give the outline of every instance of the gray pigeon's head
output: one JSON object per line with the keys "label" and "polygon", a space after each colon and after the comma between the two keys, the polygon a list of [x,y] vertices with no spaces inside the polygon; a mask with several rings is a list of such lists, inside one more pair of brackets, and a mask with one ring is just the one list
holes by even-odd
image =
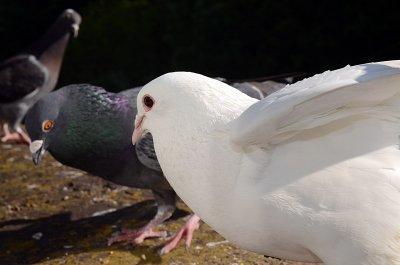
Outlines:
{"label": "gray pigeon's head", "polygon": [[79,13],[72,9],[66,9],[58,18],[53,27],[54,31],[62,33],[65,32],[69,32],[75,37],[77,37],[79,29],[82,19]]}
{"label": "gray pigeon's head", "polygon": [[62,131],[65,126],[63,119],[59,119],[60,110],[67,98],[66,91],[61,89],[60,89],[42,98],[30,109],[25,118],[25,125],[32,141],[30,148],[33,156],[33,160],[35,164],[38,164],[52,139],[57,137],[58,131]]}

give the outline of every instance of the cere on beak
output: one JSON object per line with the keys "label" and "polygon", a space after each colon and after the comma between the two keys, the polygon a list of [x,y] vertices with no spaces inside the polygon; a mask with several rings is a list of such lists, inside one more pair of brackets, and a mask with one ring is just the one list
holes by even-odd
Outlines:
{"label": "cere on beak", "polygon": [[144,115],[138,116],[137,114],[136,118],[134,131],[132,135],[132,144],[135,145],[135,144],[141,137],[143,133],[142,130],[142,124],[145,117]]}
{"label": "cere on beak", "polygon": [[77,24],[73,24],[72,27],[73,35],[75,39],[78,35],[79,31],[79,25]]}
{"label": "cere on beak", "polygon": [[41,160],[44,153],[45,153],[45,149],[43,148],[44,142],[43,140],[35,140],[30,144],[29,148],[32,155],[32,159],[34,164],[37,165],[39,164]]}

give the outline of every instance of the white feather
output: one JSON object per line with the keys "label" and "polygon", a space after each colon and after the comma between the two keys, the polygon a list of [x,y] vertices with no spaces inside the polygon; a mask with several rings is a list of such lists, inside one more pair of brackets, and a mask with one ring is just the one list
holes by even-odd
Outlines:
{"label": "white feather", "polygon": [[324,125],[339,119],[368,111],[373,107],[380,108],[388,107],[384,100],[393,98],[400,91],[400,61],[388,61],[390,62],[372,63],[350,67],[350,66],[334,71],[328,71],[289,86],[272,94],[251,107],[232,123],[232,141],[242,146],[253,144],[266,146],[283,141],[304,130]]}

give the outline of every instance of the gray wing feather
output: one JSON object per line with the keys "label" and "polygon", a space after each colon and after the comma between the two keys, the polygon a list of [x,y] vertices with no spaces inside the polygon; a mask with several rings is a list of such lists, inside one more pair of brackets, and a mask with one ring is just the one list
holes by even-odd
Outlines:
{"label": "gray wing feather", "polygon": [[34,95],[44,86],[48,79],[48,74],[46,68],[32,55],[21,55],[11,58],[0,65],[0,103],[11,103],[30,95]]}
{"label": "gray wing feather", "polygon": [[156,154],[154,148],[153,139],[150,133],[148,133],[140,139],[136,144],[135,147],[138,158],[141,163],[147,167],[152,169],[154,170],[161,171],[161,168],[158,162]]}

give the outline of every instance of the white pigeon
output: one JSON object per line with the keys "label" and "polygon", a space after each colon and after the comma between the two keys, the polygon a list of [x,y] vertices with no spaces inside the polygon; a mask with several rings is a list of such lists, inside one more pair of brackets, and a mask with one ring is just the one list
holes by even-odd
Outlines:
{"label": "white pigeon", "polygon": [[175,191],[196,214],[228,240],[245,249],[267,255],[292,260],[310,262],[323,262],[328,265],[375,265],[400,264],[400,153],[399,146],[400,124],[400,60],[354,66],[326,72],[286,87],[260,101],[253,99],[224,83],[195,73],[179,72],[166,74],[148,83],[139,93],[137,102],[138,112],[132,141],[135,142],[146,130],[153,135],[155,148],[162,170]]}

